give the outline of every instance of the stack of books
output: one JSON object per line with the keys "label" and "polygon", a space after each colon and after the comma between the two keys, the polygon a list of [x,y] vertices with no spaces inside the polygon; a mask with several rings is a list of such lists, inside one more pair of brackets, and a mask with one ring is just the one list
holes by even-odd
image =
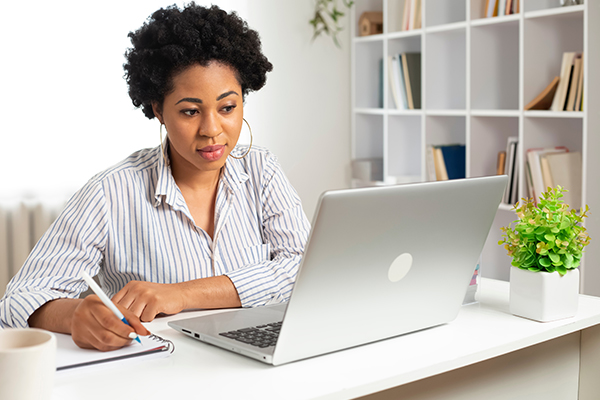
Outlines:
{"label": "stack of books", "polygon": [[483,14],[483,18],[488,18],[492,17],[508,15],[513,14],[518,14],[520,9],[520,0],[482,0],[484,3]]}
{"label": "stack of books", "polygon": [[527,186],[530,198],[533,198],[536,203],[539,202],[542,192],[546,191],[549,187],[561,186],[568,191],[563,193],[563,201],[572,208],[578,209],[581,207],[582,175],[582,162],[581,153],[577,151],[571,152],[565,147],[560,146],[548,148],[533,148],[527,150]]}
{"label": "stack of books", "polygon": [[395,105],[399,109],[421,109],[421,53],[403,53],[388,57],[388,73],[390,86]]}
{"label": "stack of books", "polygon": [[537,96],[529,103],[525,106],[525,110],[540,110],[563,111],[583,111],[583,81],[584,77],[583,62],[583,53],[567,52],[563,54],[562,64],[559,76],[554,77],[551,83]]}
{"label": "stack of books", "polygon": [[450,144],[452,145],[428,146],[426,156],[428,181],[436,181],[465,178],[466,174],[466,156],[465,145],[459,144]]}
{"label": "stack of books", "polygon": [[421,28],[421,14],[422,0],[405,0],[404,7],[402,22],[402,31],[404,31]]}

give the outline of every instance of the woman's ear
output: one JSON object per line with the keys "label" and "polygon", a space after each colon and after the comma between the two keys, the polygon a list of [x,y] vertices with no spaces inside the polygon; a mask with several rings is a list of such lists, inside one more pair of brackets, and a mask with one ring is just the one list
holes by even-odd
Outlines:
{"label": "woman's ear", "polygon": [[155,116],[159,121],[162,124],[164,124],[164,121],[162,115],[162,109],[161,105],[157,102],[152,102],[152,109]]}

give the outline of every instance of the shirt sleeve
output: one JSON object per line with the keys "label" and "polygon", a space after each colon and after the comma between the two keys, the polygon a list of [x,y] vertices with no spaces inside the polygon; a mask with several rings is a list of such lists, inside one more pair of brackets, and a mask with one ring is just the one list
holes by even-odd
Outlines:
{"label": "shirt sleeve", "polygon": [[56,220],[38,242],[20,270],[10,282],[4,296],[0,301],[0,328],[13,327],[27,327],[30,315],[48,301],[60,298],[76,298],[88,287],[80,277],[81,271],[86,270],[92,277],[98,273],[107,238],[107,225],[108,221],[107,208],[103,189],[98,182],[91,181],[74,195]]}
{"label": "shirt sleeve", "polygon": [[268,261],[250,265],[225,274],[230,278],[237,290],[243,307],[253,307],[284,302],[289,299],[303,254],[310,230],[310,224],[303,210],[300,198],[295,190],[284,174],[274,156],[270,155],[265,166],[264,175],[264,184],[261,198],[263,214],[262,222],[265,243],[269,245],[272,258]]}

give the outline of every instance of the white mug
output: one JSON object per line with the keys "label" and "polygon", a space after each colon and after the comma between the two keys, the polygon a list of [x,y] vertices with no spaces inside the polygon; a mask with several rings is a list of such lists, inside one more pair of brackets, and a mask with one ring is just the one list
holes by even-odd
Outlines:
{"label": "white mug", "polygon": [[28,328],[24,329],[0,329],[0,399],[23,400],[39,400],[51,398],[54,385],[54,377],[56,370],[55,358],[56,354],[56,337],[51,333],[42,329]]}

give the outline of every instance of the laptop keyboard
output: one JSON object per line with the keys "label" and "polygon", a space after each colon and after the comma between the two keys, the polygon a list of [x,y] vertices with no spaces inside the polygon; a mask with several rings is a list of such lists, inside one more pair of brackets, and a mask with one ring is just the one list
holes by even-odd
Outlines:
{"label": "laptop keyboard", "polygon": [[245,343],[262,348],[270,347],[275,345],[281,328],[282,322],[277,322],[275,323],[271,323],[248,328],[245,328],[233,331],[219,333],[219,335]]}

